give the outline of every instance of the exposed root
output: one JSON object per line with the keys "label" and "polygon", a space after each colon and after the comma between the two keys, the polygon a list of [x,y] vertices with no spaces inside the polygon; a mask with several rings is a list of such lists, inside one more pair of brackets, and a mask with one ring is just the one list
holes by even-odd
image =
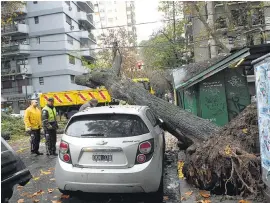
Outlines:
{"label": "exposed root", "polygon": [[183,171],[188,182],[203,190],[209,190],[216,194],[250,196],[256,196],[261,195],[261,192],[264,186],[261,176],[261,169],[259,153],[255,143],[259,140],[258,131],[258,127],[256,124],[257,119],[256,115],[257,111],[255,105],[250,105],[236,118],[229,124],[222,129],[218,134],[214,135],[207,141],[203,143],[197,143],[186,150],[187,158]]}

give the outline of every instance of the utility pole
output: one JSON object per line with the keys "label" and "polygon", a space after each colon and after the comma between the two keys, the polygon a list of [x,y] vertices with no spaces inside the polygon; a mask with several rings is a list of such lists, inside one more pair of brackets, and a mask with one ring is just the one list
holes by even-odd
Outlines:
{"label": "utility pole", "polygon": [[27,73],[25,65],[25,57],[24,60],[24,64],[25,78],[25,88],[26,96],[25,94],[26,98],[26,104],[28,102],[28,98],[27,87],[28,83],[27,82],[27,76],[26,71]]}
{"label": "utility pole", "polygon": [[173,36],[174,40],[173,38],[174,43],[176,43],[176,28],[175,13],[175,1],[173,1]]}

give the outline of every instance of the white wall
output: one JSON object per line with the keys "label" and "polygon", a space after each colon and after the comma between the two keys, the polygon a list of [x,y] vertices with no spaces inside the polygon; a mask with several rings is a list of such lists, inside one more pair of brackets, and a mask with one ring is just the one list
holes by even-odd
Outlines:
{"label": "white wall", "polygon": [[84,71],[83,66],[82,68],[81,62],[80,60],[76,58],[75,61],[75,65],[69,63],[69,57],[67,54],[62,54],[64,55],[43,56],[42,59],[42,64],[38,64],[38,59],[37,57],[29,58],[29,65],[30,65],[33,72],[34,73],[40,73],[50,71],[64,70],[69,69],[75,71],[77,71],[83,73]]}
{"label": "white wall", "polygon": [[41,91],[42,93],[51,92],[64,91],[75,90],[79,90],[86,89],[86,87],[77,85],[72,83],[71,84],[70,75],[62,75],[60,76],[56,76],[44,77],[44,85],[40,85],[39,80],[39,78],[33,78],[32,82],[34,87],[34,91],[38,92]]}
{"label": "white wall", "polygon": [[57,13],[59,14],[55,14],[40,16],[38,16],[39,20],[39,24],[35,24],[34,17],[32,17],[28,19],[29,25],[29,31],[32,32],[39,32],[58,29],[65,27],[66,22],[64,13]]}
{"label": "white wall", "polygon": [[44,10],[57,8],[62,7],[63,1],[38,1],[37,4],[34,4],[33,1],[28,1],[27,4],[27,11],[30,12],[44,11]]}

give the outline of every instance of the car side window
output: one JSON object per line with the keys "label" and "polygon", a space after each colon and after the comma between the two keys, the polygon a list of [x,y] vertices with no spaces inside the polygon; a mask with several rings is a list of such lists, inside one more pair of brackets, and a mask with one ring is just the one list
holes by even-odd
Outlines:
{"label": "car side window", "polygon": [[155,126],[157,125],[157,120],[153,113],[148,109],[146,112],[146,115],[148,119],[154,127]]}

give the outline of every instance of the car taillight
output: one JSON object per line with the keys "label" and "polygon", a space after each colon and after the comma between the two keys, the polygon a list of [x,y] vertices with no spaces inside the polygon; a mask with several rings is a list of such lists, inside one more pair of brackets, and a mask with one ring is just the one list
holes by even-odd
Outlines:
{"label": "car taillight", "polygon": [[151,140],[147,140],[143,142],[142,142],[139,144],[136,156],[135,164],[142,164],[148,161],[152,158],[154,151],[154,139],[149,139]]}
{"label": "car taillight", "polygon": [[67,142],[62,141],[60,142],[59,151],[59,156],[61,160],[67,163],[71,163],[71,158],[70,154],[69,145]]}
{"label": "car taillight", "polygon": [[151,143],[147,141],[148,142],[144,142],[139,145],[139,151],[143,154],[148,154],[151,150]]}
{"label": "car taillight", "polygon": [[63,159],[65,162],[69,162],[70,161],[70,157],[69,154],[65,154],[63,155]]}
{"label": "car taillight", "polygon": [[60,144],[59,149],[61,153],[67,153],[69,147],[67,143],[62,141]]}
{"label": "car taillight", "polygon": [[146,159],[146,156],[143,154],[139,154],[137,157],[137,162],[140,163],[144,163]]}

